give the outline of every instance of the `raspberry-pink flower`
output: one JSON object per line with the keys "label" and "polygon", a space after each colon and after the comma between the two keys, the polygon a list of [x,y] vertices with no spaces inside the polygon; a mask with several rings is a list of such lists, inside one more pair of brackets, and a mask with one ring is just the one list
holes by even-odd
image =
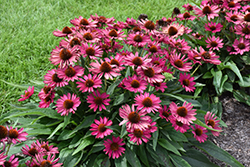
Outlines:
{"label": "raspberry-pink flower", "polygon": [[34,86],[31,87],[29,86],[28,90],[25,90],[25,94],[20,96],[22,97],[21,98],[17,100],[19,101],[23,101],[30,98],[34,93]]}
{"label": "raspberry-pink flower", "polygon": [[219,48],[223,48],[223,42],[222,44],[223,39],[220,39],[218,36],[217,38],[215,36],[209,37],[208,36],[207,40],[204,41],[207,43],[207,48],[209,48],[209,50],[218,50],[219,52]]}
{"label": "raspberry-pink flower", "polygon": [[93,121],[96,123],[91,124],[90,127],[91,127],[90,131],[94,131],[90,134],[92,135],[95,135],[96,137],[94,138],[104,138],[104,137],[109,135],[114,131],[110,129],[105,126],[110,126],[112,125],[112,121],[105,117],[104,118],[100,117],[100,121],[96,119]]}
{"label": "raspberry-pink flower", "polygon": [[142,111],[142,112],[146,111],[148,113],[157,111],[161,108],[160,104],[161,102],[160,98],[156,96],[153,94],[150,95],[148,92],[143,93],[145,94],[137,95],[135,98],[135,105],[139,107],[136,108]]}
{"label": "raspberry-pink flower", "polygon": [[250,43],[248,39],[245,39],[242,37],[241,36],[239,40],[235,39],[234,44],[233,42],[233,46],[236,52],[234,52],[234,54],[238,54],[243,55],[244,53],[249,51],[250,49]]}
{"label": "raspberry-pink flower", "polygon": [[[215,120],[218,118],[213,113],[208,111],[204,117],[206,125],[216,130],[220,130],[223,128],[219,127],[219,124],[220,120]],[[219,136],[220,132],[211,130],[212,134],[215,136]]]}
{"label": "raspberry-pink flower", "polygon": [[128,78],[124,78],[123,83],[124,81],[124,86],[125,86],[124,88],[132,92],[136,93],[138,92],[143,93],[144,91],[147,87],[148,83],[146,81],[139,77],[135,75],[131,76],[133,77],[128,76]]}
{"label": "raspberry-pink flower", "polygon": [[5,154],[5,152],[4,152],[2,153],[0,153],[0,165],[3,165],[6,160],[4,159],[8,156],[3,154]]}
{"label": "raspberry-pink flower", "polygon": [[14,144],[18,143],[16,142],[22,143],[20,142],[25,141],[27,140],[26,136],[29,134],[25,132],[23,132],[24,128],[22,128],[18,130],[16,127],[14,130],[12,126],[11,125],[9,129],[8,126],[6,127],[8,131],[8,138],[5,140],[9,140],[8,141],[13,143]]}
{"label": "raspberry-pink flower", "polygon": [[96,75],[93,76],[90,74],[86,75],[84,75],[83,78],[79,78],[79,82],[76,82],[78,88],[80,88],[79,90],[83,92],[94,92],[94,88],[103,87],[101,86],[102,82],[102,79],[101,81],[100,76]]}
{"label": "raspberry-pink flower", "polygon": [[12,154],[7,162],[7,160],[3,163],[3,167],[18,167],[19,163],[18,158],[15,158],[15,157],[14,153],[13,156]]}
{"label": "raspberry-pink flower", "polygon": [[195,86],[195,82],[193,82],[194,78],[195,77],[191,77],[191,75],[186,73],[182,74],[181,72],[180,74],[179,81],[181,84],[183,88],[186,88],[184,89],[188,92],[193,92],[195,89],[194,84]]}
{"label": "raspberry-pink flower", "polygon": [[165,121],[170,121],[170,116],[171,114],[168,107],[165,105],[159,109],[159,113],[161,113],[159,115],[161,118],[167,120]]}
{"label": "raspberry-pink flower", "polygon": [[192,133],[194,134],[195,139],[201,143],[202,142],[206,141],[208,136],[205,134],[207,132],[206,128],[203,127],[199,125],[195,124],[195,127],[191,126],[192,130],[193,129]]}
{"label": "raspberry-pink flower", "polygon": [[70,81],[74,82],[74,80],[78,80],[78,78],[84,74],[84,68],[80,66],[71,66],[71,65],[64,68],[60,69],[59,68],[57,74],[59,78],[61,78],[66,81]]}
{"label": "raspberry-pink flower", "polygon": [[48,72],[44,77],[44,83],[51,87],[65,87],[63,86],[68,85],[68,82],[63,79],[58,77],[57,71],[59,70],[55,69],[50,69],[52,70],[48,70]]}
{"label": "raspberry-pink flower", "polygon": [[112,157],[113,159],[118,158],[120,157],[123,152],[124,154],[125,148],[121,147],[126,144],[124,142],[123,144],[123,139],[118,136],[119,137],[116,137],[112,136],[112,140],[108,139],[104,141],[104,143],[105,149],[103,150],[105,153],[106,155],[107,153],[110,159]]}
{"label": "raspberry-pink flower", "polygon": [[170,116],[170,121],[172,124],[172,125],[176,131],[181,131],[179,132],[184,133],[190,128],[188,124],[184,124],[176,119],[177,118],[171,115]]}
{"label": "raspberry-pink flower", "polygon": [[133,129],[135,130],[128,130],[129,134],[127,135],[130,137],[130,141],[131,141],[137,144],[138,145],[142,144],[142,141],[146,143],[148,142],[148,141],[151,137],[150,131],[147,129],[143,130],[137,129]]}
{"label": "raspberry-pink flower", "polygon": [[162,68],[159,67],[155,65],[149,64],[147,65],[149,66],[147,66],[143,68],[144,67],[139,67],[136,71],[138,76],[141,76],[143,78],[149,83],[163,82],[163,78],[164,80],[165,78],[162,74]]}
{"label": "raspberry-pink flower", "polygon": [[99,107],[99,111],[103,110],[102,109],[106,110],[106,109],[105,105],[109,105],[109,103],[110,99],[107,99],[109,96],[110,95],[105,93],[105,92],[101,94],[100,93],[98,90],[95,92],[94,92],[91,94],[87,96],[87,103],[90,103],[89,107],[94,110],[95,113],[96,111]]}

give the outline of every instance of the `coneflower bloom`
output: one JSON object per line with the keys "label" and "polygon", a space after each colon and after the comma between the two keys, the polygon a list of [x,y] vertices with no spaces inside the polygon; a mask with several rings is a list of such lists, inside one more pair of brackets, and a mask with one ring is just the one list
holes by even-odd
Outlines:
{"label": "coneflower bloom", "polygon": [[237,11],[229,11],[231,12],[227,12],[225,17],[228,22],[231,22],[237,25],[238,23],[239,25],[242,21],[241,20],[241,14]]}
{"label": "coneflower bloom", "polygon": [[78,80],[78,77],[82,76],[84,73],[84,68],[80,66],[73,66],[73,68],[70,64],[70,66],[64,67],[66,68],[58,69],[57,73],[58,77],[64,79],[62,80],[70,81],[74,82],[74,80]]}
{"label": "coneflower bloom", "polygon": [[193,129],[192,133],[194,134],[194,138],[201,143],[202,142],[206,141],[208,136],[205,134],[207,132],[206,128],[203,127],[199,125],[195,124],[195,127],[191,126],[192,130]]}
{"label": "coneflower bloom", "polygon": [[168,35],[169,37],[174,38],[175,38],[184,34],[185,28],[183,25],[179,25],[178,23],[173,23],[173,24],[166,26],[168,27],[163,27],[162,30],[163,33]]}
{"label": "coneflower bloom", "polygon": [[235,25],[235,34],[236,34],[240,35],[246,39],[250,39],[250,25],[244,24],[238,24],[240,25]]}
{"label": "coneflower bloom", "polygon": [[1,125],[0,126],[0,142],[1,140],[6,138],[8,134],[8,131],[6,127]]}
{"label": "coneflower bloom", "polygon": [[25,141],[27,140],[26,136],[29,134],[25,132],[23,132],[24,128],[22,128],[18,130],[17,129],[16,127],[14,130],[12,126],[11,125],[9,129],[8,127],[9,126],[6,127],[8,131],[8,136],[7,140],[8,140],[14,144],[18,143],[17,142],[21,143],[21,141]]}
{"label": "coneflower bloom", "polygon": [[97,21],[93,21],[91,18],[87,19],[82,17],[83,16],[79,16],[79,18],[77,18],[70,20],[70,23],[74,25],[75,26],[79,26],[79,27],[84,29],[88,29],[92,28],[97,27]]}
{"label": "coneflower bloom", "polygon": [[77,109],[77,108],[81,103],[80,98],[78,97],[74,94],[71,95],[69,92],[66,96],[64,93],[64,95],[59,98],[61,99],[58,99],[55,106],[57,107],[56,109],[59,114],[60,112],[62,117],[63,116],[70,114],[68,113],[72,113],[74,114]]}
{"label": "coneflower bloom", "polygon": [[51,94],[51,93],[54,89],[55,88],[45,85],[38,94],[38,96],[40,99],[44,99],[45,98],[49,95]]}
{"label": "coneflower bloom", "polygon": [[72,62],[77,62],[79,56],[78,52],[77,54],[78,48],[80,46],[76,45],[72,48],[62,48],[56,47],[56,48],[52,50],[50,60],[53,65],[57,65],[59,64],[61,68],[62,68],[68,65],[72,65],[74,63]]}
{"label": "coneflower bloom", "polygon": [[153,21],[149,20],[145,20],[141,19],[142,20],[138,20],[138,24],[142,29],[146,31],[146,33],[150,33],[154,34],[156,27],[156,25]]}
{"label": "coneflower bloom", "polygon": [[155,83],[150,83],[150,85],[154,87],[157,92],[159,90],[163,93],[167,87],[165,82],[153,82]]}
{"label": "coneflower bloom", "polygon": [[69,36],[68,39],[66,37],[65,40],[61,40],[59,44],[59,47],[62,48],[73,48],[73,47],[78,45],[79,47],[81,44],[81,42],[79,38],[73,36]]}
{"label": "coneflower bloom", "polygon": [[204,36],[203,35],[197,32],[195,33],[193,33],[192,36],[196,39],[200,39]]}
{"label": "coneflower bloom", "polygon": [[176,131],[181,131],[179,132],[184,133],[190,128],[188,124],[185,124],[177,120],[176,117],[175,117],[171,115],[170,116],[170,121],[172,124],[172,125]]}
{"label": "coneflower bloom", "polygon": [[83,42],[82,45],[82,47],[80,47],[80,50],[83,57],[88,57],[93,60],[97,60],[97,57],[102,57],[103,52],[101,48],[98,46],[94,44],[92,44],[88,45],[87,43]]}
{"label": "coneflower bloom", "polygon": [[124,58],[122,56],[118,55],[117,55],[114,57],[110,56],[108,59],[108,57],[104,58],[105,61],[110,63],[110,65],[115,66],[112,68],[116,68],[116,72],[118,72],[126,68],[124,66],[123,68],[124,62]]}
{"label": "coneflower bloom", "polygon": [[116,23],[107,24],[107,25],[109,27],[105,28],[111,30],[114,29],[118,31],[122,31],[120,30],[126,29],[126,25],[128,25],[126,23],[121,21],[117,21]]}
{"label": "coneflower bloom", "polygon": [[128,78],[124,78],[124,86],[125,86],[124,88],[132,92],[136,92],[135,93],[139,92],[143,93],[144,91],[147,87],[148,83],[146,81],[139,77],[135,75],[131,76],[133,77],[128,76]]}
{"label": "coneflower bloom", "polygon": [[90,64],[91,68],[89,69],[91,73],[92,71],[94,75],[95,74],[99,74],[99,77],[102,77],[104,75],[105,78],[108,79],[113,79],[113,77],[118,77],[116,76],[122,75],[116,71],[120,71],[118,70],[120,69],[116,68],[116,65],[112,65],[108,62],[101,59],[101,65],[98,61],[94,62],[91,62]]}
{"label": "coneflower bloom", "polygon": [[191,46],[189,46],[187,42],[186,43],[185,39],[172,39],[170,42],[171,47],[176,49],[183,53],[186,53],[190,50]]}
{"label": "coneflower bloom", "polygon": [[193,6],[188,3],[186,5],[185,3],[182,7],[186,9],[184,10],[191,11],[195,8]]}
{"label": "coneflower bloom", "polygon": [[58,69],[51,69],[53,70],[48,70],[48,72],[44,77],[44,83],[51,87],[65,87],[63,86],[68,85],[68,82],[64,80],[63,79],[58,77],[57,70]]}
{"label": "coneflower bloom", "polygon": [[219,48],[223,48],[223,42],[222,44],[223,39],[220,39],[218,36],[217,38],[215,36],[209,37],[208,36],[207,40],[204,41],[207,43],[207,48],[209,48],[209,50],[218,50],[219,52]]}
{"label": "coneflower bloom", "polygon": [[58,30],[58,29],[55,31],[53,31],[53,35],[59,37],[65,37],[69,35],[70,34],[74,34],[75,32],[75,27],[71,27],[71,28],[67,26],[66,26],[61,30],[63,31]]}
{"label": "coneflower bloom", "polygon": [[105,93],[105,92],[101,94],[100,93],[98,90],[95,92],[94,92],[91,94],[87,96],[87,103],[90,103],[89,107],[94,110],[95,113],[96,111],[99,107],[99,110],[100,112],[103,108],[105,110],[106,109],[105,105],[109,105],[109,103],[110,99],[107,99],[109,96],[110,95]]}
{"label": "coneflower bloom", "polygon": [[[220,130],[223,128],[219,127],[219,124],[220,120],[215,120],[218,118],[213,113],[208,111],[204,117],[206,125],[216,130]],[[212,134],[215,136],[219,136],[220,132],[211,130]]]}
{"label": "coneflower bloom", "polygon": [[194,78],[193,76],[192,78],[190,74],[183,73],[185,74],[180,73],[179,81],[181,84],[183,88],[186,88],[184,89],[188,92],[193,92],[195,89],[194,84],[195,86],[195,82],[193,82]]}
{"label": "coneflower bloom", "polygon": [[106,29],[102,31],[103,34],[105,38],[107,38],[109,40],[123,40],[126,36],[123,31],[118,31],[115,29],[110,29],[112,30]]}
{"label": "coneflower bloom", "polygon": [[241,12],[245,13],[246,12],[250,12],[250,5],[244,5],[246,6],[242,6],[242,8]]}
{"label": "coneflower bloom", "polygon": [[162,54],[161,45],[159,42],[154,42],[156,41],[153,42],[149,42],[147,46],[148,47],[144,49],[148,51],[150,55],[157,55]]}
{"label": "coneflower bloom", "polygon": [[197,109],[191,109],[193,108],[192,103],[188,103],[185,101],[182,106],[177,106],[174,102],[170,103],[169,107],[172,115],[178,120],[176,121],[179,121],[183,123],[184,124],[190,125],[190,123],[194,123],[192,121],[196,120],[196,116],[195,118],[196,112],[195,114],[196,110]]}
{"label": "coneflower bloom", "polygon": [[124,142],[123,144],[123,139],[118,136],[119,137],[116,137],[112,136],[112,140],[108,139],[104,141],[104,143],[105,149],[103,150],[105,153],[106,155],[107,153],[110,159],[112,157],[113,159],[118,158],[120,157],[123,152],[124,154],[125,148],[121,147],[126,144]]}
{"label": "coneflower bloom", "polygon": [[6,160],[2,165],[4,166],[2,167],[18,167],[19,163],[18,159],[17,157],[16,159],[14,154],[10,156],[9,161]]}
{"label": "coneflower bloom", "polygon": [[161,108],[160,104],[161,102],[160,98],[156,96],[153,94],[149,95],[149,93],[147,92],[143,93],[145,94],[138,95],[134,98],[135,100],[135,106],[139,106],[136,108],[142,111],[142,112],[146,111],[148,113],[157,111]]}
{"label": "coneflower bloom", "polygon": [[162,74],[162,68],[148,64],[149,65],[144,68],[141,67],[136,70],[138,76],[141,76],[143,78],[149,83],[163,82],[164,77],[165,78]]}
{"label": "coneflower bloom", "polygon": [[166,62],[166,58],[168,55],[164,52],[162,53],[166,56],[164,58],[160,58],[160,57],[153,56],[150,63],[155,66],[162,68],[167,67],[165,66]]}
{"label": "coneflower bloom", "polygon": [[115,21],[114,17],[110,18],[107,18],[103,16],[98,16],[96,13],[94,17],[94,15],[90,15],[91,19],[93,19],[93,20],[98,22],[97,25],[97,27],[101,27],[105,25],[106,24],[111,24]]}
{"label": "coneflower bloom", "polygon": [[167,120],[165,121],[170,121],[170,116],[171,114],[168,107],[165,105],[158,110],[160,114],[159,115],[161,118]]}
{"label": "coneflower bloom", "polygon": [[29,147],[29,146],[25,144],[25,147],[21,147],[23,148],[21,150],[24,155],[29,155],[27,156],[35,157],[36,154],[41,154],[44,150],[44,149],[40,147],[33,142],[31,145],[31,147]]}
{"label": "coneflower bloom", "polygon": [[119,114],[122,119],[123,117],[123,121],[119,123],[119,126],[124,125],[122,124],[126,123],[127,130],[131,130],[138,129],[143,130],[147,128],[150,124],[151,117],[150,116],[146,116],[147,113],[140,110],[135,110],[135,106],[133,103],[131,109],[130,107],[127,103],[126,105],[123,105],[119,110]]}
{"label": "coneflower bloom", "polygon": [[202,59],[205,63],[209,63],[217,65],[218,65],[222,62],[218,59],[220,57],[218,56],[212,51],[205,51],[200,45],[200,55]]}
{"label": "coneflower bloom", "polygon": [[200,54],[197,50],[197,48],[193,49],[192,48],[189,52],[188,50],[188,58],[193,61],[194,64],[197,63],[201,65],[203,64],[201,63],[202,59]]}
{"label": "coneflower bloom", "polygon": [[49,154],[46,158],[45,160],[44,157],[42,154],[39,154],[34,157],[37,157],[32,159],[33,161],[33,163],[34,161],[36,165],[40,165],[40,167],[60,167],[64,164],[62,163],[57,163],[59,160],[59,158],[55,159],[55,156],[57,155],[53,154]]}
{"label": "coneflower bloom", "polygon": [[0,153],[0,165],[3,165],[6,160],[4,159],[8,156],[3,154],[5,154],[5,152],[4,152],[2,153]]}
{"label": "coneflower bloom", "polygon": [[34,93],[34,86],[31,87],[29,86],[28,90],[25,90],[25,94],[20,96],[22,97],[21,98],[17,100],[19,101],[23,101],[30,98]]}
{"label": "coneflower bloom", "polygon": [[221,9],[217,7],[219,6],[213,5],[211,5],[211,6],[207,4],[201,4],[200,7],[202,9],[200,9],[196,7],[194,9],[195,14],[199,15],[198,16],[198,17],[202,17],[207,16],[207,17],[210,22],[210,19],[215,19],[213,18],[219,16],[218,14],[220,10]]}
{"label": "coneflower bloom", "polygon": [[82,42],[91,43],[96,43],[100,41],[100,39],[97,31],[94,31],[89,29],[85,30],[87,29],[80,29],[79,32],[76,33],[76,38],[77,36],[80,40],[81,39]]}
{"label": "coneflower bloom", "polygon": [[151,132],[147,129],[143,130],[137,129],[133,129],[135,130],[128,130],[129,134],[127,135],[130,137],[130,141],[131,141],[137,144],[138,145],[142,144],[142,141],[146,143],[147,143],[150,138],[151,138],[151,134],[150,134]]}
{"label": "coneflower bloom", "polygon": [[190,62],[186,62],[190,59],[186,58],[185,60],[185,56],[184,54],[181,58],[181,53],[178,54],[174,52],[169,56],[171,65],[172,65],[176,68],[181,71],[187,72],[191,71],[189,70],[192,69],[192,65],[191,67],[192,63]]}
{"label": "coneflower bloom", "polygon": [[182,20],[191,20],[192,21],[197,17],[192,15],[188,12],[183,13],[181,15],[181,13],[176,17],[180,18],[180,22]]}
{"label": "coneflower bloom", "polygon": [[134,69],[136,69],[138,67],[146,67],[147,65],[147,64],[152,60],[148,58],[148,54],[147,54],[143,57],[141,57],[137,54],[139,54],[138,52],[134,53],[136,54],[130,53],[125,57],[125,65],[130,66]]}
{"label": "coneflower bloom", "polygon": [[151,41],[150,36],[149,36],[145,34],[139,33],[141,32],[135,32],[137,33],[133,33],[129,34],[126,41],[127,41],[127,44],[132,45],[135,47],[143,47],[148,43]]}
{"label": "coneflower bloom", "polygon": [[55,92],[56,91],[53,91],[46,96],[41,98],[39,97],[41,101],[39,103],[39,108],[48,108],[50,104],[54,102]]}
{"label": "coneflower bloom", "polygon": [[94,138],[104,138],[104,137],[109,135],[114,131],[110,129],[105,126],[110,126],[112,125],[112,121],[105,117],[103,118],[100,117],[100,121],[96,119],[93,121],[96,123],[91,124],[90,127],[91,127],[90,131],[94,131],[90,134],[93,135],[97,136]]}
{"label": "coneflower bloom", "polygon": [[211,23],[207,22],[209,23],[205,24],[205,26],[204,26],[206,31],[211,31],[213,33],[220,32],[222,27],[223,27],[223,25],[219,23],[218,24],[214,22],[209,22]]}
{"label": "coneflower bloom", "polygon": [[229,11],[233,11],[231,10],[235,11],[241,8],[241,6],[239,2],[238,4],[238,0],[232,0],[228,1],[224,1],[223,5],[221,6],[229,10]]}
{"label": "coneflower bloom", "polygon": [[98,75],[94,75],[93,78],[91,74],[87,74],[89,75],[84,75],[82,80],[82,78],[79,78],[79,81],[81,82],[76,82],[78,88],[80,88],[79,90],[83,92],[94,92],[94,88],[97,89],[95,88],[101,87],[102,81]]}
{"label": "coneflower bloom", "polygon": [[245,39],[242,37],[241,36],[239,40],[235,39],[235,40],[232,46],[233,46],[236,52],[233,54],[238,54],[242,55],[245,53],[243,52],[248,52],[250,49],[250,44],[249,40]]}
{"label": "coneflower bloom", "polygon": [[53,145],[49,145],[49,143],[50,142],[46,141],[47,142],[43,141],[40,143],[37,139],[35,144],[41,148],[45,149],[44,150],[44,152],[46,155],[51,154],[55,154],[59,153],[58,148],[59,147],[54,147]]}

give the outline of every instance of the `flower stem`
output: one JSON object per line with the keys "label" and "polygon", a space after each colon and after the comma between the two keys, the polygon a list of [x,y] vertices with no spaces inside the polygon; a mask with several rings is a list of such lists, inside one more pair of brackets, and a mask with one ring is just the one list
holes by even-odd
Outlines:
{"label": "flower stem", "polygon": [[201,65],[199,64],[196,68],[192,73],[191,76],[193,76],[193,75],[198,69]]}
{"label": "flower stem", "polygon": [[11,145],[11,144],[10,142],[6,152],[6,154],[7,156],[10,149]]}

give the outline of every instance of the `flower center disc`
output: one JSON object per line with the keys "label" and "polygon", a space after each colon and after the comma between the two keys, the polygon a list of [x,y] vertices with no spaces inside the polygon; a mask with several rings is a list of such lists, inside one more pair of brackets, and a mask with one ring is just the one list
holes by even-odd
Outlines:
{"label": "flower center disc", "polygon": [[112,59],[110,62],[111,65],[117,65],[119,68],[120,64],[119,61],[115,59]]}
{"label": "flower center disc", "polygon": [[129,121],[132,123],[138,123],[140,120],[140,115],[136,112],[131,112],[128,116]]}
{"label": "flower center disc", "polygon": [[186,108],[182,106],[183,107],[179,107],[177,110],[177,114],[182,117],[185,117],[186,116],[188,112]]}
{"label": "flower center disc", "polygon": [[151,52],[156,53],[158,50],[156,46],[154,45],[150,47],[149,50]]}
{"label": "flower center disc", "polygon": [[202,11],[203,13],[203,14],[207,15],[211,13],[212,11],[210,7],[209,6],[205,6]]}
{"label": "flower center disc", "polygon": [[250,13],[246,14],[244,17],[244,21],[249,22],[250,22]]}
{"label": "flower center disc", "polygon": [[89,25],[89,23],[87,19],[85,18],[83,18],[80,22],[81,25]]}
{"label": "flower center disc", "polygon": [[213,126],[211,127],[214,128],[215,126],[215,121],[210,119],[210,121],[209,119],[207,125]]}
{"label": "flower center disc", "polygon": [[190,85],[190,81],[188,79],[184,79],[183,81],[183,85],[188,86]]}
{"label": "flower center disc", "polygon": [[6,137],[8,133],[8,132],[7,128],[1,125],[0,126],[0,140]]}
{"label": "flower center disc", "polygon": [[71,52],[67,49],[65,48],[64,48],[60,51],[59,56],[60,58],[65,61],[70,59],[72,56]]}
{"label": "flower center disc", "polygon": [[155,28],[155,25],[153,21],[147,21],[144,25],[147,29],[152,30],[156,29]]}
{"label": "flower center disc", "polygon": [[87,81],[86,79],[85,86],[88,87],[92,87],[94,85],[94,81],[92,79],[88,79]]}
{"label": "flower center disc", "polygon": [[140,82],[138,80],[134,80],[131,82],[131,86],[134,88],[136,88],[140,87]]}
{"label": "flower center disc", "polygon": [[57,83],[63,82],[61,81],[64,79],[60,79],[57,75],[58,74],[53,74],[52,77],[52,81],[53,81]]}
{"label": "flower center disc", "polygon": [[178,68],[182,68],[183,67],[183,63],[182,60],[178,59],[175,61],[174,60],[174,65],[178,67]]}
{"label": "flower center disc", "polygon": [[87,40],[92,40],[93,38],[92,34],[88,32],[84,34],[83,37],[84,38]]}
{"label": "flower center disc", "polygon": [[169,113],[167,111],[163,111],[162,115],[167,118],[169,117]]}
{"label": "flower center disc", "polygon": [[91,47],[90,47],[86,49],[86,53],[87,55],[94,56],[95,54],[95,49]]}
{"label": "flower center disc", "polygon": [[238,20],[238,16],[237,15],[233,15],[229,18],[233,21],[237,21]]}
{"label": "flower center disc", "polygon": [[200,55],[206,59],[211,59],[211,54],[210,56],[209,52],[204,51],[206,52],[202,53],[202,55]]}
{"label": "flower center disc", "polygon": [[73,47],[76,45],[80,45],[80,40],[77,38],[73,38],[70,42],[70,46]]}
{"label": "flower center disc", "polygon": [[189,12],[185,12],[183,15],[184,18],[190,18],[190,16],[191,16]]}
{"label": "flower center disc", "polygon": [[143,63],[142,59],[139,57],[135,57],[132,61],[132,63],[138,66],[142,65]]}
{"label": "flower center disc", "polygon": [[107,73],[111,71],[112,69],[109,63],[107,62],[103,62],[100,67],[101,72],[107,72]]}
{"label": "flower center disc", "polygon": [[228,7],[232,8],[235,7],[235,3],[232,1],[228,3]]}
{"label": "flower center disc", "polygon": [[45,149],[46,151],[50,151],[49,146],[47,144],[43,144],[41,147]]}
{"label": "flower center disc", "polygon": [[44,86],[43,90],[45,94],[49,94],[48,93],[51,89],[52,88],[48,86]]}
{"label": "flower center disc", "polygon": [[9,137],[12,138],[17,138],[18,136],[18,131],[16,129],[13,129],[9,130]]}
{"label": "flower center disc", "polygon": [[142,42],[143,38],[142,39],[141,35],[135,35],[135,36],[133,40],[137,42]]}
{"label": "flower center disc", "polygon": [[146,107],[151,107],[153,104],[153,102],[150,97],[146,97],[142,102],[142,104]]}
{"label": "flower center disc", "polygon": [[110,146],[110,149],[113,151],[117,151],[119,149],[119,145],[117,143],[113,142]]}
{"label": "flower center disc", "polygon": [[239,43],[238,46],[239,49],[245,49],[245,44],[243,43]]}
{"label": "flower center disc", "polygon": [[176,120],[176,125],[179,125],[177,126],[182,127],[183,125],[183,123],[179,121]]}
{"label": "flower center disc", "polygon": [[136,32],[140,32],[141,30],[141,28],[137,26],[133,28],[133,31]]}
{"label": "flower center disc", "polygon": [[250,35],[250,28],[248,28],[247,26],[243,28],[242,31],[243,33],[248,35],[249,33]]}
{"label": "flower center disc", "polygon": [[135,129],[133,133],[137,138],[141,138],[143,134],[143,131],[139,129]]}
{"label": "flower center disc", "polygon": [[154,76],[155,74],[155,73],[154,69],[150,67],[151,68],[149,68],[145,70],[143,70],[144,74],[145,75],[150,78]]}
{"label": "flower center disc", "polygon": [[215,41],[213,41],[209,44],[213,47],[217,47],[218,45],[219,44]]}
{"label": "flower center disc", "polygon": [[27,152],[33,156],[36,156],[34,155],[39,153],[38,152],[36,148],[34,147],[32,148]]}
{"label": "flower center disc", "polygon": [[52,101],[52,97],[50,95],[48,96],[44,99],[45,104],[46,103]]}
{"label": "flower center disc", "polygon": [[67,26],[62,29],[62,33],[67,34],[71,34],[72,32],[72,30]]}
{"label": "flower center disc", "polygon": [[199,128],[198,127],[195,131],[195,132],[197,136],[201,136],[203,133],[203,131]]}
{"label": "flower center disc", "polygon": [[52,167],[51,161],[47,160],[43,160],[45,161],[42,161],[40,167]]}
{"label": "flower center disc", "polygon": [[76,73],[75,69],[73,67],[69,66],[65,71],[65,75],[69,77],[73,77]]}
{"label": "flower center disc", "polygon": [[65,109],[71,109],[72,108],[74,103],[73,102],[72,100],[68,99],[64,101],[63,106]]}
{"label": "flower center disc", "polygon": [[214,26],[210,26],[210,28],[212,31],[216,29],[216,27]]}
{"label": "flower center disc", "polygon": [[26,97],[29,96],[30,92],[26,92],[24,96]]}
{"label": "flower center disc", "polygon": [[118,35],[117,31],[114,29],[113,29],[109,32],[109,36],[113,37],[117,37]]}
{"label": "flower center disc", "polygon": [[103,101],[104,100],[100,97],[96,97],[94,100],[94,103],[98,105],[101,105]]}
{"label": "flower center disc", "polygon": [[176,28],[173,26],[171,26],[168,30],[168,34],[171,36],[173,36],[177,34],[178,32],[177,28]]}
{"label": "flower center disc", "polygon": [[98,129],[99,132],[105,132],[107,128],[106,129],[105,124],[101,124],[103,123],[99,124]]}
{"label": "flower center disc", "polygon": [[4,164],[5,167],[12,167],[12,163],[9,161],[5,161]]}
{"label": "flower center disc", "polygon": [[155,86],[153,87],[160,87],[161,85],[161,83],[160,82],[156,82],[152,84]]}

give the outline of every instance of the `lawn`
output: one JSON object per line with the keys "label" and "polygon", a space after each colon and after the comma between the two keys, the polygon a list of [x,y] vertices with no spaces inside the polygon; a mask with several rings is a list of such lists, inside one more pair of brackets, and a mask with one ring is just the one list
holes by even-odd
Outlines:
{"label": "lawn", "polygon": [[117,0],[41,0],[37,1],[29,0],[21,0],[23,1],[11,0],[6,1],[1,0],[0,15],[0,32],[1,36],[0,41],[0,72],[1,76],[0,85],[0,114],[7,111],[11,108],[9,104],[20,104],[16,101],[25,90],[5,83],[4,81],[15,84],[30,84],[30,80],[38,80],[42,81],[44,74],[53,67],[49,61],[50,53],[59,43],[60,39],[53,36],[52,32],[57,29],[61,29],[65,26],[71,26],[69,20],[81,16],[88,18],[96,13],[104,16],[108,18],[113,17],[119,21],[124,21],[129,17],[138,18],[139,15],[143,13],[148,15],[149,19],[154,21],[163,17],[163,16],[169,18],[174,7],[180,7],[186,3],[191,2],[191,0],[150,0],[127,0],[126,2]]}

